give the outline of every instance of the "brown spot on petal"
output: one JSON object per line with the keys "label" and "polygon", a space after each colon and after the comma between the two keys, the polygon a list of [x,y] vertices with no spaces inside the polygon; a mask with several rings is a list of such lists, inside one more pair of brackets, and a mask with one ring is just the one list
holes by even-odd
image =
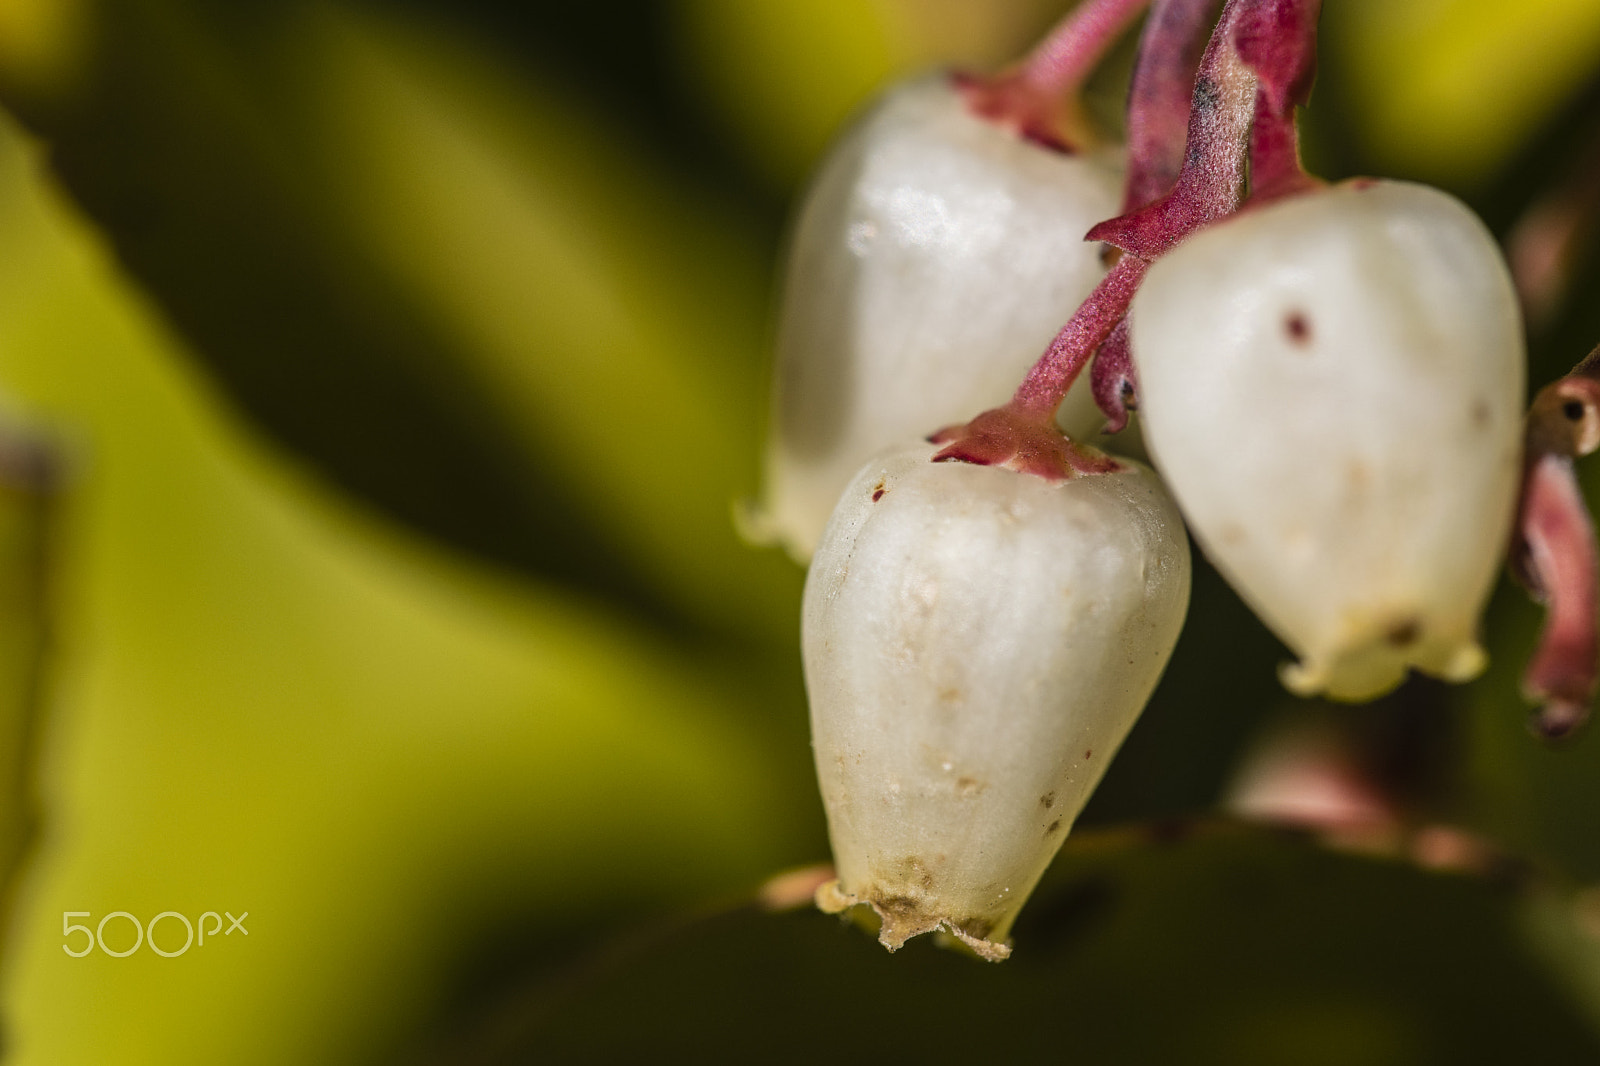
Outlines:
{"label": "brown spot on petal", "polygon": [[[1484,400],[1480,398],[1474,401],[1470,413],[1471,420],[1474,426],[1481,428],[1487,428],[1491,420],[1491,410],[1489,404]],[[1582,415],[1580,404],[1579,418]]]}
{"label": "brown spot on petal", "polygon": [[1045,835],[1049,836],[1054,834],[1062,828],[1062,819],[1056,819],[1045,829]]}
{"label": "brown spot on petal", "polygon": [[956,783],[957,792],[964,798],[970,798],[981,794],[988,787],[987,783],[971,776],[961,776]]}
{"label": "brown spot on petal", "polygon": [[1413,645],[1420,639],[1422,632],[1422,623],[1416,618],[1406,618],[1391,624],[1384,634],[1384,638],[1391,646],[1402,649]]}
{"label": "brown spot on petal", "polygon": [[1040,803],[1041,807],[1047,810],[1052,808],[1054,804],[1056,796],[1054,790],[1043,794],[1040,798]]}
{"label": "brown spot on petal", "polygon": [[1299,309],[1290,311],[1285,317],[1283,324],[1285,333],[1290,342],[1297,347],[1307,347],[1312,341],[1312,329],[1310,320],[1307,314]]}
{"label": "brown spot on petal", "polygon": [[884,481],[880,481],[875,487],[872,496],[872,502],[878,502],[886,493],[886,486]]}
{"label": "brown spot on petal", "polygon": [[889,920],[904,920],[918,917],[921,909],[920,901],[904,896],[880,896],[872,900],[874,906]]}
{"label": "brown spot on petal", "polygon": [[[875,866],[871,871],[872,879],[880,883],[897,884],[917,884],[926,889],[931,889],[935,882],[934,876],[924,861],[917,856],[913,855],[901,859],[887,862]],[[895,897],[889,897],[892,904]]]}

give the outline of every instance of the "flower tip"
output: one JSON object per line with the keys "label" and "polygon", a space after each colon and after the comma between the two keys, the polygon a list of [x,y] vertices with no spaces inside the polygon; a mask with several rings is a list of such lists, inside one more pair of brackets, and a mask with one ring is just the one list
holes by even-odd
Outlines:
{"label": "flower tip", "polygon": [[963,944],[982,959],[991,962],[1000,962],[1010,957],[1012,950],[1010,943],[994,941],[978,937],[959,929],[952,928],[951,932]]}
{"label": "flower tip", "polygon": [[834,878],[823,883],[816,888],[814,895],[814,901],[819,910],[828,914],[840,914],[858,902],[854,896],[844,893],[841,889],[838,878]]}
{"label": "flower tip", "polygon": [[1375,699],[1393,690],[1404,680],[1406,669],[1404,664],[1391,658],[1358,653],[1308,658],[1298,663],[1285,663],[1280,666],[1280,681],[1291,693],[1302,698],[1324,697],[1337,702],[1362,703]]}
{"label": "flower tip", "polygon": [[730,517],[736,536],[750,548],[780,548],[800,567],[808,566],[815,547],[815,536],[809,536],[806,527],[797,520],[786,520],[779,508],[767,502],[747,497],[733,499],[730,504]]}
{"label": "flower tip", "polygon": [[1322,696],[1338,702],[1361,703],[1375,699],[1397,688],[1411,669],[1450,683],[1463,683],[1478,677],[1487,666],[1488,655],[1479,643],[1469,638],[1452,643],[1423,640],[1414,632],[1421,626],[1409,621],[1402,625],[1392,625],[1328,650],[1304,656],[1300,662],[1280,665],[1280,682],[1292,693],[1303,698]]}
{"label": "flower tip", "polygon": [[1538,739],[1548,742],[1557,742],[1570,740],[1585,726],[1590,716],[1590,709],[1586,704],[1572,700],[1552,699],[1531,713],[1528,720],[1529,731]]}
{"label": "flower tip", "polygon": [[1405,666],[1387,657],[1372,656],[1359,651],[1354,654],[1345,653],[1328,656],[1309,656],[1297,663],[1283,663],[1279,669],[1280,681],[1288,691],[1301,698],[1324,697],[1338,702],[1357,703],[1366,702],[1383,695],[1397,687],[1405,677]]}
{"label": "flower tip", "polygon": [[1307,660],[1299,662],[1284,662],[1279,664],[1278,671],[1279,679],[1284,688],[1296,696],[1303,698],[1310,698],[1316,696],[1326,687],[1327,671],[1324,667],[1312,661]]}
{"label": "flower tip", "polygon": [[1475,641],[1467,641],[1453,650],[1437,674],[1441,679],[1451,683],[1461,683],[1473,680],[1482,674],[1488,665],[1488,655],[1484,648]]}
{"label": "flower tip", "polygon": [[[938,942],[943,946],[953,948],[958,943],[981,959],[990,962],[1004,961],[1010,956],[1012,949],[1010,943],[982,935],[949,918],[934,915],[913,901],[886,900],[881,903],[875,901],[870,904],[881,920],[878,941],[890,952],[897,952],[910,938],[927,933],[938,933]],[[987,923],[980,923],[978,927],[987,931]]]}
{"label": "flower tip", "polygon": [[[941,941],[950,936],[982,959],[992,962],[1002,961],[1010,956],[1012,949],[1009,943],[999,939],[990,939],[979,932],[992,932],[987,921],[963,923],[937,913],[926,905],[926,901],[903,896],[884,897],[869,892],[867,899],[844,891],[837,877],[817,886],[814,897],[818,909],[829,914],[841,914],[859,905],[869,905],[880,922],[877,938],[880,944],[891,953],[898,951],[910,938],[927,933],[941,932]],[[1008,927],[1009,918],[1001,923]]]}

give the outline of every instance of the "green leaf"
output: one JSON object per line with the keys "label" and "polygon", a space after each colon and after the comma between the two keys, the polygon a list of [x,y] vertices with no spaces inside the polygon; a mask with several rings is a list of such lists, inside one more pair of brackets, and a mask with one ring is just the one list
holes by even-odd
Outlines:
{"label": "green leaf", "polygon": [[[57,517],[60,503],[61,460],[52,444],[17,422],[16,411],[6,411],[0,431],[0,920],[10,917],[22,863],[38,840],[37,760],[48,700],[48,680],[45,673],[46,651],[52,636],[53,564],[59,541]],[[0,958],[7,944],[6,929],[0,926]]]}
{"label": "green leaf", "polygon": [[663,619],[792,647],[800,576],[775,554],[746,551],[731,528],[734,502],[755,489],[767,252],[732,211],[644,158],[556,93],[497,71],[488,55],[450,43],[442,33],[303,2],[262,5],[136,0],[85,6],[92,46],[67,87],[10,86],[2,95],[50,144],[52,166],[184,335],[255,415],[340,480],[428,531],[574,586],[601,589],[615,600],[648,607]]}
{"label": "green leaf", "polygon": [[1391,0],[1352,0],[1326,5],[1322,35],[1348,85],[1350,112],[1345,119],[1381,171],[1455,187],[1482,186],[1592,74],[1600,57],[1600,6],[1589,0],[1526,0],[1512,5],[1494,0],[1434,0],[1428,3],[1396,3]]}
{"label": "green leaf", "polygon": [[862,931],[808,909],[778,916],[750,907],[670,928],[575,966],[566,980],[553,979],[495,1005],[480,1029],[469,1028],[433,1061],[456,1064],[647,1061],[657,1049],[684,1047],[701,1062],[905,1061],[1173,1063],[1245,1066],[1593,1061],[1600,1044],[1521,942],[1522,897],[1500,886],[1327,852],[1292,837],[1223,827],[1172,842],[1141,832],[1074,837],[1019,920],[1012,959],[993,965],[937,948],[925,937],[891,956]]}
{"label": "green leaf", "polygon": [[[542,586],[512,584],[463,567],[336,501],[239,429],[188,364],[183,350],[112,265],[92,234],[32,177],[36,161],[8,130],[0,139],[0,385],[76,442],[80,471],[61,558],[63,588],[56,722],[41,773],[47,813],[44,841],[14,920],[4,1008],[17,1066],[342,1063],[377,1055],[412,1027],[464,943],[514,914],[549,934],[749,883],[765,868],[807,854],[815,819],[791,769],[806,753],[775,754],[735,683],[676,653],[636,625]],[[249,912],[248,934],[216,935],[177,958],[65,954],[62,913],[89,911],[91,925],[120,910],[146,923],[160,913]],[[130,920],[118,916],[103,931],[114,951],[134,942]],[[157,929],[164,950],[182,946],[182,922],[168,917]]]}

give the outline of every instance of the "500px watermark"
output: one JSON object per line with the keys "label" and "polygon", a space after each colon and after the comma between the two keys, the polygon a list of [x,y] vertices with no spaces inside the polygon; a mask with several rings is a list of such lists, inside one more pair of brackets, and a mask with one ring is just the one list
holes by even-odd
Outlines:
{"label": "500px watermark", "polygon": [[[125,910],[106,913],[92,930],[88,925],[72,923],[73,918],[92,918],[92,912],[63,912],[63,952],[72,957],[85,957],[98,947],[104,954],[117,958],[132,955],[146,944],[157,954],[169,958],[184,955],[196,942],[196,929],[198,923],[198,945],[204,947],[208,936],[215,938],[220,931],[224,937],[237,931],[248,937],[249,932],[243,923],[250,913],[246,910],[236,918],[229,912],[205,911],[195,924],[188,917],[176,911],[164,911],[151,918],[147,924],[141,924],[138,918]],[[134,934],[132,946],[117,950],[107,946],[105,935],[107,925],[114,919],[122,919],[132,925]],[[167,930],[172,930],[172,923],[180,923],[185,931],[185,940],[176,950],[167,950],[156,943],[156,929],[164,919],[168,922]],[[71,941],[76,933],[83,934],[81,950],[74,950]],[[176,934],[172,931],[162,933],[170,945]],[[227,929],[223,930],[223,916],[230,922]],[[207,919],[212,920],[211,928],[207,929]],[[125,939],[117,935],[116,939],[120,944]]]}

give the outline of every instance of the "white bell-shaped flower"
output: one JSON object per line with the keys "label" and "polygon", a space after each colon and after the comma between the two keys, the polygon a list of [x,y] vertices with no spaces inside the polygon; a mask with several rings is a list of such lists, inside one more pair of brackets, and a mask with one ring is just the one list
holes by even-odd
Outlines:
{"label": "white bell-shaped flower", "polygon": [[943,927],[990,960],[1007,956],[1006,932],[1158,682],[1181,627],[1190,591],[1187,541],[1176,509],[1150,470],[1127,461],[1118,472],[1054,481],[997,467],[929,462],[935,447],[920,444],[867,463],[845,490],[813,561],[804,596],[803,647],[815,753],[839,878],[817,893],[825,911],[869,903],[882,918],[880,940],[892,950],[912,936]]}
{"label": "white bell-shaped flower", "polygon": [[[755,533],[782,542],[797,560],[807,561],[843,487],[866,458],[903,440],[917,438],[1003,402],[1104,273],[1099,246],[1082,241],[1090,226],[1117,211],[1120,194],[1120,162],[1108,153],[1069,155],[1043,148],[971,114],[948,76],[934,76],[895,88],[840,140],[813,181],[792,234],[783,288],[764,505]],[[1075,439],[1092,436],[1103,422],[1084,382],[1064,404],[1060,423]]]}
{"label": "white bell-shaped flower", "polygon": [[1442,192],[1414,184],[1363,179],[1249,210],[1195,235],[1153,265],[1131,309],[1131,331],[1145,440],[1199,543],[1236,590],[1301,660],[1282,674],[1292,691],[1350,700],[1371,699],[1399,683],[1409,666],[1452,681],[1473,677],[1486,661],[1475,631],[1506,546],[1518,487],[1525,354],[1517,304],[1506,268],[1488,230],[1465,206]]}

